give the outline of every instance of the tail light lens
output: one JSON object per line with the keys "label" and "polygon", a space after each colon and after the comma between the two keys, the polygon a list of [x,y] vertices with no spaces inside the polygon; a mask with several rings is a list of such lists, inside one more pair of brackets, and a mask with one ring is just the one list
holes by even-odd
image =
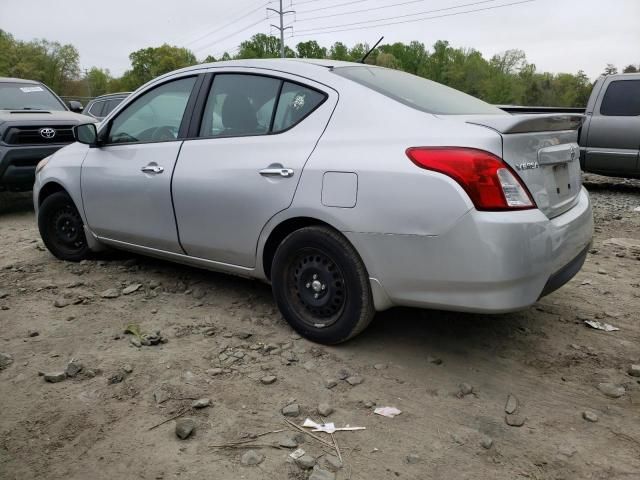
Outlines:
{"label": "tail light lens", "polygon": [[528,191],[511,169],[503,160],[488,152],[470,148],[446,147],[416,147],[407,149],[406,154],[418,167],[444,174],[455,180],[465,191],[469,196],[477,210],[489,211],[518,210],[535,208],[535,204]]}

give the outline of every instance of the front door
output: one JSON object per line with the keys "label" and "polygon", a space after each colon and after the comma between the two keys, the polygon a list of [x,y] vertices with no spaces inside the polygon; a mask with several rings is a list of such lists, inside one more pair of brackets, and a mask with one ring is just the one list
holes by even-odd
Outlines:
{"label": "front door", "polygon": [[85,213],[90,229],[101,238],[183,254],[179,244],[171,197],[171,177],[182,143],[181,125],[184,129],[183,117],[196,80],[195,75],[166,82],[144,93],[123,109],[101,129],[100,134],[104,139],[102,146],[90,148],[82,166],[81,183]]}
{"label": "front door", "polygon": [[173,180],[173,197],[182,246],[189,255],[219,262],[251,268],[255,266],[257,241],[262,229],[272,216],[290,205],[304,165],[314,149],[329,120],[337,100],[336,93],[325,87],[321,88],[310,82],[300,83],[294,79],[247,73],[220,73],[215,76],[205,104],[198,138],[185,141],[180,153]]}

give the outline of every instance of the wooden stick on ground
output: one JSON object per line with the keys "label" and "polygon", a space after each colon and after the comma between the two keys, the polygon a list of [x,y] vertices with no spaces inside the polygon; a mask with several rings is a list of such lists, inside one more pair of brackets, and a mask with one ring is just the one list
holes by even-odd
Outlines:
{"label": "wooden stick on ground", "polygon": [[308,431],[303,429],[303,428],[292,422],[287,419],[284,419],[285,422],[294,428],[310,436],[321,443],[330,448],[335,449],[334,445],[326,441],[314,434]]}
{"label": "wooden stick on ground", "polygon": [[336,439],[333,433],[330,434],[332,439],[339,459],[342,464],[343,462],[343,461],[341,453]]}
{"label": "wooden stick on ground", "polygon": [[189,411],[190,407],[184,409],[177,414],[172,417],[161,422],[149,428],[148,431],[150,431],[175,419],[183,415]]}
{"label": "wooden stick on ground", "polygon": [[220,448],[237,446],[241,446],[252,442],[256,439],[267,435],[272,434],[280,433],[285,431],[284,429],[276,430],[265,432],[255,435],[255,437],[236,441],[223,444],[215,445],[209,445],[209,447],[214,448]]}

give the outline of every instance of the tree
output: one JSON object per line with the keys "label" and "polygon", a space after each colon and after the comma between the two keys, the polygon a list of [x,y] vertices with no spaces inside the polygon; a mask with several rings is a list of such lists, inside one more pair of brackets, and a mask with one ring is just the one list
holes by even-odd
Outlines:
{"label": "tree", "polygon": [[274,36],[260,33],[255,35],[249,40],[245,41],[240,44],[240,48],[236,58],[242,59],[255,58],[275,58],[280,57],[280,39]]}
{"label": "tree", "polygon": [[636,73],[640,72],[640,64],[636,67],[635,65],[631,64],[624,67],[623,72],[624,73]]}
{"label": "tree", "polygon": [[327,58],[327,49],[319,45],[314,39],[310,41],[298,43],[296,47],[296,56],[300,58]]}
{"label": "tree", "polygon": [[105,94],[109,91],[111,76],[108,70],[104,69],[104,70],[94,66],[87,73],[85,79],[88,90],[88,96],[93,96],[93,97]]}
{"label": "tree", "polygon": [[611,75],[616,74],[618,73],[618,69],[612,64],[607,64],[603,73],[605,75]]}
{"label": "tree", "polygon": [[129,56],[132,68],[123,74],[123,85],[128,89],[133,90],[154,78],[165,73],[181,68],[197,64],[196,56],[189,49],[164,44],[159,47],[150,47],[132,52]]}
{"label": "tree", "polygon": [[344,61],[348,61],[350,59],[349,54],[349,49],[344,43],[340,42],[336,42],[330,49],[329,53],[329,57],[334,60]]}
{"label": "tree", "polygon": [[400,69],[401,64],[398,60],[393,54],[389,53],[382,52],[377,55],[376,60],[376,65],[388,68],[396,69]]}

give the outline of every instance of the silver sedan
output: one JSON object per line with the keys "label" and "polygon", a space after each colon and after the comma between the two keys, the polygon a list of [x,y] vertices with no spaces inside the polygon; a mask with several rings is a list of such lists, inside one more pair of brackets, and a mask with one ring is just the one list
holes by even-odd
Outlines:
{"label": "silver sedan", "polygon": [[34,198],[40,233],[47,248],[61,260],[78,261],[107,246],[270,282],[281,313],[294,329],[313,341],[330,344],[342,342],[363,331],[377,311],[400,305],[474,312],[499,313],[526,308],[573,277],[583,265],[592,236],[593,222],[588,194],[581,184],[576,133],[584,118],[578,115],[510,115],[477,99],[437,83],[398,71],[354,63],[273,59],[224,62],[192,67],[161,76],[138,89],[99,125],[80,125],[75,132],[77,141],[38,164]]}

